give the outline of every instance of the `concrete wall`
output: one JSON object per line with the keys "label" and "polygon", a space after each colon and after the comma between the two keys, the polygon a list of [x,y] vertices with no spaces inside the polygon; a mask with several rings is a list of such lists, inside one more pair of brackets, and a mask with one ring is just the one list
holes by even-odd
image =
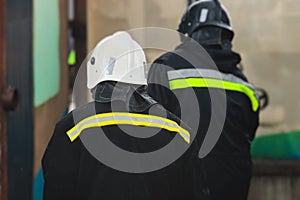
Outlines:
{"label": "concrete wall", "polygon": [[99,40],[106,36],[111,34],[119,30],[127,30],[135,28],[148,27],[153,26],[174,29],[176,29],[181,17],[181,13],[183,13],[186,8],[186,0],[178,0],[174,1],[170,0],[163,1],[157,0],[124,0],[120,1],[116,0],[107,1],[103,0],[89,0],[87,6],[88,12],[88,50],[92,50]]}
{"label": "concrete wall", "polygon": [[250,1],[244,0],[237,1],[223,0],[223,2],[229,11],[231,15],[236,35],[234,42],[235,49],[242,53],[245,70],[251,81],[256,85],[265,88],[269,92],[270,98],[270,107],[261,113],[261,126],[258,131],[258,134],[265,134],[275,132],[283,132],[300,128],[300,123],[299,119],[300,113],[300,92],[299,86],[300,70],[299,65],[300,47],[300,35],[298,34],[300,30],[299,21],[300,23],[300,2],[297,0],[288,0],[284,1],[276,0],[266,0],[262,1],[254,0]]}
{"label": "concrete wall", "polygon": [[296,200],[300,198],[299,187],[300,189],[300,177],[298,176],[254,176],[252,180],[252,184],[248,198],[248,200]]}
{"label": "concrete wall", "polygon": [[[261,113],[261,125],[258,131],[258,135],[300,129],[299,115],[300,111],[300,101],[298,100],[300,96],[298,84],[300,73],[299,63],[297,58],[300,56],[300,35],[298,34],[300,30],[299,22],[300,18],[299,10],[300,4],[298,0],[288,0],[284,1],[276,0],[263,0],[265,1],[254,0],[250,1],[246,0],[235,1],[227,0],[222,0],[223,3],[227,8],[231,15],[234,28],[236,35],[234,41],[234,49],[242,54],[245,73],[254,84],[267,90],[270,96],[270,105],[266,110]],[[138,27],[151,26],[155,26],[173,29],[177,29],[180,19],[186,8],[187,0],[167,0],[163,1],[155,0],[124,0],[120,1],[116,0],[107,1],[103,0],[89,0],[88,5],[88,50],[90,51],[100,39],[118,30],[126,30]],[[150,61],[157,55],[152,53]]]}
{"label": "concrete wall", "polygon": [[299,192],[300,185],[300,162],[291,160],[254,160],[253,175],[252,181],[249,193],[248,199],[251,200],[296,200],[300,199],[300,190]]}

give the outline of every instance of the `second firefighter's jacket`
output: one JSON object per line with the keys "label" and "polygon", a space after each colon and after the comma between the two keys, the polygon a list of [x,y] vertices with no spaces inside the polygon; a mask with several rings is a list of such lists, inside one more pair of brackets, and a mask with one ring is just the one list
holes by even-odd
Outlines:
{"label": "second firefighter's jacket", "polygon": [[[241,60],[240,56],[232,51],[209,48],[205,49],[208,52],[194,51],[193,42],[187,40],[173,51],[165,54],[158,58],[151,66],[148,76],[148,94],[171,112],[177,115],[193,129],[193,134],[197,134],[197,140],[201,145],[209,129],[213,126],[220,126],[221,132],[220,137],[209,155],[233,155],[249,157],[251,141],[253,140],[258,124],[259,102],[255,93],[255,89],[247,80],[243,73],[237,66]],[[220,99],[224,98],[224,104],[218,103],[218,94]],[[215,63],[215,67],[211,67],[210,56]],[[225,115],[223,121],[215,119],[222,115]],[[193,94],[196,100],[192,102]],[[189,61],[198,61],[196,64]]]}

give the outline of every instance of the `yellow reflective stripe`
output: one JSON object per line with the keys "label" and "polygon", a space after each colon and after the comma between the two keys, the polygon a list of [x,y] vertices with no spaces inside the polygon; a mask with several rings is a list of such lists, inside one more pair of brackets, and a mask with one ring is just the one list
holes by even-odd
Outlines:
{"label": "yellow reflective stripe", "polygon": [[[187,131],[182,128],[176,128],[168,126],[161,124],[155,123],[143,122],[127,120],[113,120],[115,121],[110,120],[112,121],[98,122],[94,122],[86,124],[79,129],[74,136],[73,135],[70,139],[72,142],[80,135],[82,131],[89,128],[98,127],[102,127],[110,125],[116,125],[118,124],[127,125],[146,126],[151,127],[162,128],[168,130],[172,132],[178,132],[183,139],[188,143],[189,143],[189,138],[187,138],[182,132]],[[69,131],[66,133],[69,134]]]}
{"label": "yellow reflective stripe", "polygon": [[168,71],[168,75],[169,81],[172,80],[187,78],[201,78],[214,79],[227,81],[235,83],[239,83],[244,85],[252,89],[253,91],[256,88],[249,83],[240,78],[235,76],[232,74],[228,74],[222,73],[218,71],[210,69],[201,69],[197,68],[199,69],[184,69]]}
{"label": "yellow reflective stripe", "polygon": [[[100,127],[112,125],[124,124],[128,125],[145,126],[158,128],[162,128],[174,132],[178,132],[183,139],[188,143],[190,142],[190,136],[189,132],[181,127],[175,122],[171,120],[157,116],[141,114],[131,113],[102,113],[104,114],[99,114],[88,117],[81,121],[68,131],[67,130],[67,134],[72,142],[86,129],[96,127]],[[113,117],[113,120],[107,120],[104,118],[110,118]],[[153,120],[157,122],[147,121],[142,121],[144,120]],[[121,117],[122,118],[129,118],[127,119],[117,119]],[[135,118],[135,120],[132,119]]]}
{"label": "yellow reflective stripe", "polygon": [[[108,117],[116,117],[120,116],[131,117],[135,117],[149,119],[155,119],[165,121],[169,123],[174,124],[176,126],[178,126],[179,125],[175,122],[171,120],[157,116],[151,115],[140,114],[134,113],[129,113],[116,112],[112,113],[104,113],[91,116],[86,118],[78,123],[77,126],[81,126],[79,125],[82,124],[93,119]],[[73,127],[73,128],[69,130],[71,132],[76,129],[76,126]]]}
{"label": "yellow reflective stripe", "polygon": [[235,91],[243,93],[248,96],[252,104],[252,107],[253,111],[257,111],[258,107],[259,107],[259,103],[257,99],[254,91],[248,87],[242,84],[227,81],[214,79],[204,78],[185,78],[187,79],[182,79],[172,80],[169,82],[171,90],[180,89],[191,87],[200,87],[215,88],[228,90]]}

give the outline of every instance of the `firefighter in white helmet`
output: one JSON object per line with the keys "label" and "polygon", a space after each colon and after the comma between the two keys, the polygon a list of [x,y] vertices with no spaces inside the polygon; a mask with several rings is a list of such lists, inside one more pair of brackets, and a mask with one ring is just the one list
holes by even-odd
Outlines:
{"label": "firefighter in white helmet", "polygon": [[89,58],[87,66],[87,86],[92,92],[94,101],[76,109],[69,114],[57,124],[53,135],[44,155],[42,162],[45,181],[44,194],[44,200],[66,200],[71,199],[94,200],[98,199],[115,200],[124,199],[129,200],[182,199],[187,196],[184,181],[184,174],[187,164],[187,153],[171,161],[165,165],[161,164],[173,156],[171,151],[159,151],[163,146],[174,142],[171,148],[176,149],[189,145],[189,131],[178,118],[168,112],[148,95],[145,90],[146,83],[146,59],[142,48],[131,37],[127,32],[118,32],[99,42]]}

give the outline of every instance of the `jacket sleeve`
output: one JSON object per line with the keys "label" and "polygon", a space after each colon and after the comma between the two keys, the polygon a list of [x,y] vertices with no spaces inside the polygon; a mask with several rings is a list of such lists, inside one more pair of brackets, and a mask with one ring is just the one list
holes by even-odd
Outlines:
{"label": "jacket sleeve", "polygon": [[77,176],[79,164],[80,149],[79,145],[80,141],[76,139],[72,144],[71,142],[66,134],[67,129],[62,123],[57,124],[53,135],[48,145],[42,160],[42,166],[45,180],[43,198],[45,200],[57,200],[76,199],[76,194]]}
{"label": "jacket sleeve", "polygon": [[[164,107],[168,110],[172,112],[174,111],[174,99],[176,99],[175,95],[173,93],[170,89],[169,86],[169,82],[167,73],[170,67],[166,66],[163,61],[159,60],[156,60],[151,66],[148,75],[148,84],[147,91],[149,95]],[[169,100],[171,99],[172,101]]]}

